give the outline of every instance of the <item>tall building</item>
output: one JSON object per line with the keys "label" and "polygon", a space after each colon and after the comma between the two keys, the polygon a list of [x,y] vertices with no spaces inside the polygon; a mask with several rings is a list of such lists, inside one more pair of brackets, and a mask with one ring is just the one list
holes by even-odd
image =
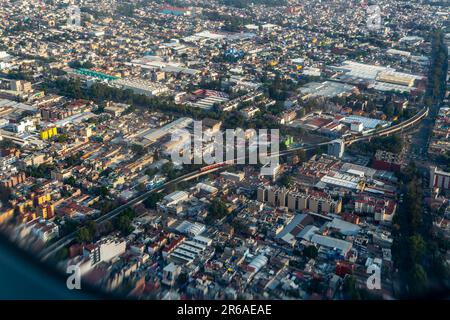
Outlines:
{"label": "tall building", "polygon": [[173,263],[168,264],[163,270],[163,275],[162,282],[167,285],[170,286],[174,285],[176,280],[181,272],[181,267]]}
{"label": "tall building", "polygon": [[337,139],[332,141],[331,142],[328,146],[327,154],[333,156],[337,158],[341,158],[343,156],[345,149],[344,141],[341,139]]}
{"label": "tall building", "polygon": [[257,192],[257,200],[264,203],[268,203],[273,206],[280,207],[286,207],[292,211],[303,211],[321,214],[336,213],[340,213],[342,209],[342,203],[341,199],[337,200],[332,199],[329,195],[323,192],[303,192],[282,188],[270,187],[260,187]]}
{"label": "tall building", "polygon": [[32,88],[31,82],[20,80],[11,80],[10,82],[10,86],[12,91],[28,93],[29,92],[33,89]]}
{"label": "tall building", "polygon": [[126,242],[117,240],[110,238],[101,240],[94,244],[87,245],[84,249],[84,255],[89,256],[91,261],[91,265],[93,266],[100,262],[108,262],[126,252]]}

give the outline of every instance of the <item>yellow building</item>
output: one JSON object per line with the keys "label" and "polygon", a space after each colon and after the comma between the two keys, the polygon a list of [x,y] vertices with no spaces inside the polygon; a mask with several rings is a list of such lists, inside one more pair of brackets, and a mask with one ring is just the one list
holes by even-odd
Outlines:
{"label": "yellow building", "polygon": [[35,201],[37,205],[40,205],[45,203],[51,200],[51,196],[48,192],[47,194],[39,195],[35,197]]}
{"label": "yellow building", "polygon": [[22,223],[27,223],[25,222],[33,221],[37,217],[36,213],[30,212],[28,212],[24,214],[21,214],[20,219]]}
{"label": "yellow building", "polygon": [[4,223],[13,217],[14,213],[14,209],[10,209],[4,212],[0,213],[0,224]]}
{"label": "yellow building", "polygon": [[54,206],[53,204],[49,204],[47,205],[42,205],[37,207],[37,215],[43,218],[44,219],[48,219],[53,217],[54,215]]}
{"label": "yellow building", "polygon": [[27,207],[33,207],[33,203],[32,200],[27,200],[21,203],[17,204],[17,209],[19,213],[23,214],[26,210]]}
{"label": "yellow building", "polygon": [[51,128],[49,128],[42,131],[41,130],[40,136],[42,140],[46,140],[52,137],[57,135],[57,128],[55,127]]}

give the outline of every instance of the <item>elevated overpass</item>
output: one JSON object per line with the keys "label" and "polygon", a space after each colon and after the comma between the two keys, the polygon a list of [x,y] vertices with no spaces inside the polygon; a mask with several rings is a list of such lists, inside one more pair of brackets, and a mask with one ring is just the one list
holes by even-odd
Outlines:
{"label": "elevated overpass", "polygon": [[361,135],[353,135],[345,138],[344,141],[345,145],[350,145],[356,142],[368,140],[374,137],[378,137],[389,136],[402,131],[411,127],[418,123],[429,114],[429,107],[424,107],[417,113],[412,117],[407,120],[400,123],[396,125],[386,128],[374,131],[370,133]]}

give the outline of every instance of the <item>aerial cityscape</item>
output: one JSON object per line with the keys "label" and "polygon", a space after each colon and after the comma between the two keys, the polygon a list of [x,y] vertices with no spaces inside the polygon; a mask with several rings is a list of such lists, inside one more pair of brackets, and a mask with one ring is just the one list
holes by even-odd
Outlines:
{"label": "aerial cityscape", "polygon": [[91,295],[93,291],[125,299],[150,300],[398,300],[415,298],[450,299],[450,73],[448,69],[450,41],[450,6],[448,0],[99,0],[1,0],[0,11],[0,265],[0,298],[43,298],[42,293],[12,291],[23,278],[19,258],[9,270],[10,250],[26,255],[37,269],[29,272],[41,280],[39,266],[54,275],[67,291]]}

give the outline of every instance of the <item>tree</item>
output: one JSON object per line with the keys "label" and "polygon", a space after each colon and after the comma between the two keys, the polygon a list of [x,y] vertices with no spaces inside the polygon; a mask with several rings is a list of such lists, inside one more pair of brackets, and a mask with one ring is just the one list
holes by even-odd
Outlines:
{"label": "tree", "polygon": [[145,149],[142,145],[134,144],[133,144],[131,148],[132,152],[139,156],[141,156],[145,154]]}
{"label": "tree", "polygon": [[146,199],[145,199],[143,203],[146,208],[151,209],[156,209],[156,206],[159,201],[163,198],[163,195],[160,193],[153,193]]}
{"label": "tree", "polygon": [[97,231],[97,225],[95,221],[91,220],[88,220],[86,224],[86,228],[88,229],[90,234],[92,238],[96,235]]}
{"label": "tree", "polygon": [[88,228],[87,227],[83,227],[79,229],[78,228],[77,234],[77,238],[78,242],[83,243],[87,242],[91,242],[92,240],[92,236]]}
{"label": "tree", "polygon": [[428,79],[428,85],[425,102],[430,106],[434,103],[440,102],[444,97],[446,90],[446,79],[448,67],[448,52],[446,44],[444,42],[444,34],[442,30],[437,30],[431,35],[432,41],[432,61]]}
{"label": "tree", "polygon": [[170,181],[176,177],[176,174],[173,163],[169,161],[162,166],[162,170],[163,174],[165,174]]}
{"label": "tree", "polygon": [[67,134],[62,134],[58,135],[55,139],[55,141],[57,141],[59,143],[63,143],[67,142],[69,138]]}
{"label": "tree", "polygon": [[104,235],[106,235],[110,233],[114,230],[114,226],[112,222],[108,220],[109,221],[105,221],[102,225],[102,228],[101,233]]}
{"label": "tree", "polygon": [[56,254],[56,258],[58,261],[62,261],[67,259],[69,255],[69,252],[67,248],[63,248],[59,250]]}
{"label": "tree", "polygon": [[394,115],[395,109],[394,103],[391,101],[385,105],[384,111],[389,118],[390,118]]}
{"label": "tree", "polygon": [[315,276],[309,281],[308,286],[308,288],[310,292],[315,293],[322,293],[324,289],[324,285],[323,281],[324,280],[319,277]]}
{"label": "tree", "polygon": [[146,187],[144,183],[139,183],[136,188],[140,193],[141,191],[141,193],[146,191]]}
{"label": "tree", "polygon": [[102,186],[98,188],[97,188],[95,192],[98,195],[104,198],[109,194],[109,191],[107,187],[106,186]]}
{"label": "tree", "polygon": [[214,221],[219,220],[226,216],[228,212],[225,203],[219,199],[217,199],[217,198],[213,200],[208,209],[208,213],[207,220],[209,223]]}
{"label": "tree", "polygon": [[74,176],[70,176],[70,177],[64,180],[64,183],[73,187],[77,188],[79,185],[79,184],[75,178]]}
{"label": "tree", "polygon": [[64,219],[62,223],[61,224],[61,235],[66,235],[76,231],[79,224],[77,221],[69,219]]}
{"label": "tree", "polygon": [[187,274],[184,272],[180,274],[177,279],[176,282],[178,286],[182,286],[186,284],[188,282],[189,278],[188,274]]}
{"label": "tree", "polygon": [[370,142],[364,142],[356,143],[354,147],[360,151],[368,153],[374,153],[378,150],[382,150],[390,152],[397,154],[401,152],[403,148],[403,142],[402,138],[398,135],[392,135],[394,136],[382,137],[377,137],[373,138]]}
{"label": "tree", "polygon": [[135,211],[130,208],[126,208],[118,218],[116,221],[116,228],[125,236],[129,235],[133,230],[132,223],[132,221],[135,216]]}
{"label": "tree", "polygon": [[413,267],[411,271],[411,276],[410,278],[411,280],[409,284],[411,293],[415,296],[419,296],[423,295],[426,291],[428,286],[428,278],[426,273],[424,269],[421,265],[416,263]]}
{"label": "tree", "polygon": [[292,177],[290,175],[286,174],[284,174],[280,179],[279,181],[281,185],[287,188],[291,185],[292,181]]}
{"label": "tree", "polygon": [[344,281],[343,288],[343,290],[344,294],[353,300],[360,300],[361,298],[360,292],[359,291],[356,286],[356,279],[352,276],[347,276]]}
{"label": "tree", "polygon": [[318,250],[317,249],[314,245],[307,246],[309,247],[304,248],[303,253],[306,257],[314,259],[316,258],[318,254]]}
{"label": "tree", "polygon": [[125,4],[121,4],[117,7],[116,12],[117,15],[122,16],[132,17],[134,14],[135,5],[131,3],[123,3]]}
{"label": "tree", "polygon": [[145,170],[145,174],[151,177],[152,177],[158,173],[158,169],[154,168],[149,168]]}
{"label": "tree", "polygon": [[426,247],[425,241],[423,240],[422,236],[418,234],[414,234],[414,235],[410,237],[410,254],[413,261],[418,261],[423,255],[425,251]]}
{"label": "tree", "polygon": [[117,227],[122,234],[126,236],[127,235],[131,233],[132,231],[131,221],[129,217],[125,215],[120,215],[117,222]]}

